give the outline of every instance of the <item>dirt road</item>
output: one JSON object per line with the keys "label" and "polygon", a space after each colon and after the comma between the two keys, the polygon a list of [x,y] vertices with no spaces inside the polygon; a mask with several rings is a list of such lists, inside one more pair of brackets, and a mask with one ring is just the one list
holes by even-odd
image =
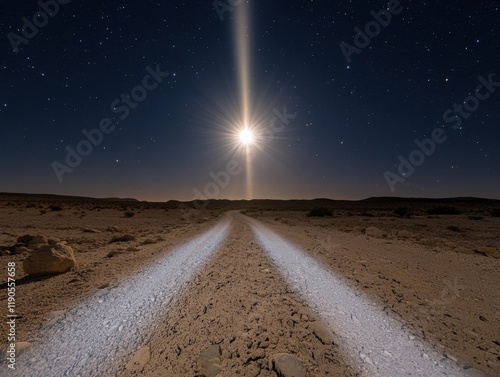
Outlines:
{"label": "dirt road", "polygon": [[[420,265],[412,253],[424,253],[414,246],[404,260],[408,266],[391,266],[391,245],[368,245],[352,235],[330,233],[324,237],[306,229],[266,223],[232,212],[197,236],[161,255],[134,275],[118,281],[88,297],[79,304],[30,334],[32,345],[19,356],[13,376],[208,376],[301,376],[475,376],[500,374],[495,335],[498,329],[498,297],[490,295],[492,303],[481,305],[482,296],[476,299],[486,321],[478,326],[463,313],[447,314],[454,304],[460,306],[460,300],[450,301],[442,312],[426,311],[423,319],[412,318],[407,309],[413,305],[422,305],[440,294],[442,288],[413,281],[415,275],[403,271]],[[457,293],[460,298],[466,289],[477,290],[462,279]],[[366,245],[375,250],[372,255],[361,255]],[[387,258],[384,263],[369,258]],[[454,331],[460,323],[463,331]],[[293,364],[292,372],[285,370]],[[356,252],[348,252],[355,245]]]}

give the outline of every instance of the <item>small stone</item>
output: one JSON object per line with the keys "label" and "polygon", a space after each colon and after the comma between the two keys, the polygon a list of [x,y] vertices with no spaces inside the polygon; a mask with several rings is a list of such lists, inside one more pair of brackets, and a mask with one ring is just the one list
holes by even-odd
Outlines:
{"label": "small stone", "polygon": [[315,322],[311,324],[310,325],[309,330],[311,330],[318,339],[324,344],[332,344],[333,342],[333,334],[330,329],[325,326],[319,322]]}
{"label": "small stone", "polygon": [[89,228],[82,228],[82,231],[85,233],[101,233],[100,231],[95,229]]}
{"label": "small stone", "polygon": [[378,228],[374,227],[370,227],[366,229],[366,234],[369,236],[377,238],[383,238],[387,236],[387,233],[384,231]]}
{"label": "small stone", "polygon": [[200,355],[198,359],[198,365],[203,372],[206,377],[214,377],[221,373],[222,369],[220,365],[221,361],[220,358],[221,354],[221,350],[219,345],[213,345],[204,350]]}
{"label": "small stone", "polygon": [[456,363],[458,363],[458,359],[455,357],[449,354],[446,354],[446,357],[451,360],[455,362]]}
{"label": "small stone", "polygon": [[265,349],[269,347],[269,341],[262,341],[264,342],[260,342],[259,347],[260,348],[261,348]]}
{"label": "small stone", "polygon": [[281,353],[273,355],[270,362],[270,369],[276,372],[279,377],[305,377],[307,372],[306,367],[302,360],[293,355]]}
{"label": "small stone", "polygon": [[397,235],[398,237],[407,239],[413,237],[413,233],[407,230],[401,230],[397,232]]}
{"label": "small stone", "polygon": [[500,251],[495,248],[491,247],[480,247],[476,249],[475,252],[479,253],[485,256],[494,257],[492,258],[500,259]]}
{"label": "small stone", "polygon": [[20,245],[15,245],[12,250],[14,255],[20,255],[24,253],[29,252],[29,250],[26,246]]}

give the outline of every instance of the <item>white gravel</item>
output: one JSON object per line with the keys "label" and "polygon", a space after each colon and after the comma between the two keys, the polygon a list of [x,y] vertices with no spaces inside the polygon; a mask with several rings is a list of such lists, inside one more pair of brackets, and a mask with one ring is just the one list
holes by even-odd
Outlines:
{"label": "white gravel", "polygon": [[258,221],[245,217],[245,221],[251,226],[260,245],[265,251],[270,259],[288,282],[308,303],[319,315],[341,341],[341,347],[364,376],[392,376],[396,377],[411,376],[433,377],[438,376],[464,376],[465,374],[461,367],[433,349],[430,345],[408,330],[397,320],[388,316],[381,307],[374,304],[365,294],[352,288],[341,278],[294,245],[282,238]]}
{"label": "white gravel", "polygon": [[177,247],[162,260],[156,262],[148,268],[115,287],[102,290],[79,306],[71,310],[42,335],[41,341],[37,342],[18,358],[15,371],[9,371],[11,376],[33,377],[64,376],[84,377],[89,376],[119,376],[133,353],[142,346],[146,345],[155,326],[155,320],[166,313],[172,301],[181,293],[186,285],[205,264],[220,246],[228,234],[229,222],[225,219],[204,234]]}

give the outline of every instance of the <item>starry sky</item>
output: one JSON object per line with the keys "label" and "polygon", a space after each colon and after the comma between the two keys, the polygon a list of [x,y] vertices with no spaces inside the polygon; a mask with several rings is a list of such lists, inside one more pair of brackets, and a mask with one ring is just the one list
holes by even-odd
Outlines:
{"label": "starry sky", "polygon": [[[274,1],[253,0],[131,1],[46,1],[46,6],[31,0],[4,2],[0,16],[0,192],[45,193],[102,197],[133,197],[145,201],[190,200],[199,195],[215,198],[306,198],[361,199],[372,196],[439,197],[466,196],[500,198],[500,85],[500,38],[500,1],[493,1],[391,1],[302,0]],[[248,77],[249,126],[255,132],[256,144],[246,147],[238,145],[237,134],[242,125],[241,75]],[[423,152],[414,141],[432,140],[434,134],[441,141]],[[247,47],[244,73],[241,68],[242,39],[235,37],[241,29]],[[398,9],[384,25],[373,16]],[[356,29],[366,34],[366,26],[373,37],[355,39]],[[249,15],[246,24],[237,14]],[[69,149],[79,155],[68,159]],[[400,167],[402,159],[412,166]]]}

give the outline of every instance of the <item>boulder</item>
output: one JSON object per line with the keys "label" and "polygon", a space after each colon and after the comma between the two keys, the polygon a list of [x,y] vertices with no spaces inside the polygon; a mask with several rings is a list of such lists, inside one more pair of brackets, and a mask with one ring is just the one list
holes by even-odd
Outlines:
{"label": "boulder", "polygon": [[64,273],[68,271],[76,265],[76,263],[73,251],[71,247],[62,243],[57,243],[53,245],[43,245],[37,249],[32,251],[28,258],[23,261],[23,268],[26,274],[34,276],[39,276]]}

